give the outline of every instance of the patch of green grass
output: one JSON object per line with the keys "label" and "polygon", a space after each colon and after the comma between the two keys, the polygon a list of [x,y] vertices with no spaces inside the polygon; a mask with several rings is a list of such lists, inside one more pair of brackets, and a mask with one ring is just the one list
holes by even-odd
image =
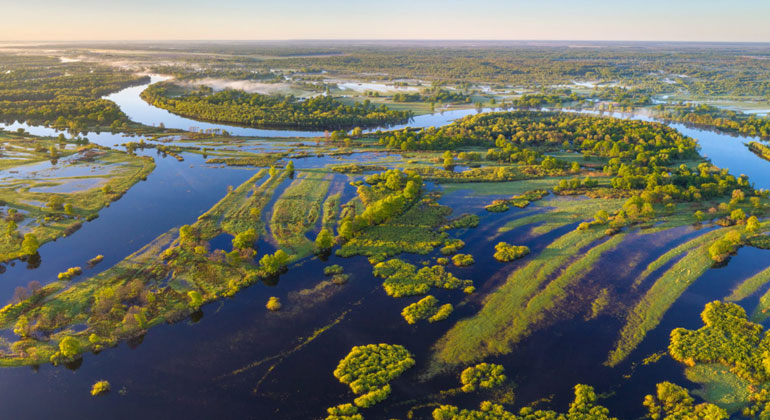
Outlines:
{"label": "patch of green grass", "polygon": [[272,236],[280,247],[297,256],[303,256],[312,253],[313,247],[313,242],[307,238],[306,233],[314,228],[318,219],[321,215],[323,200],[330,186],[330,177],[324,174],[307,172],[298,177],[284,192],[275,203],[272,210],[272,216],[270,222],[270,229]]}
{"label": "patch of green grass", "polygon": [[744,299],[753,294],[770,280],[770,267],[767,268],[748,278],[739,284],[725,300],[730,301],[739,301]]}
{"label": "patch of green grass", "polygon": [[750,383],[742,379],[728,369],[730,368],[716,364],[697,364],[699,365],[689,367],[685,370],[685,374],[688,380],[703,385],[692,393],[709,402],[717,405],[731,413],[736,412],[748,404],[750,393]]}

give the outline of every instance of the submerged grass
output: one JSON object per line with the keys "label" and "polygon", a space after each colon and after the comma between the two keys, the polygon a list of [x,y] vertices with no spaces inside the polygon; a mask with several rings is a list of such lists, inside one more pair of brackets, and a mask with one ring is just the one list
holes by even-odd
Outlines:
{"label": "submerged grass", "polygon": [[[472,317],[458,322],[437,344],[434,358],[440,364],[457,364],[474,362],[492,354],[503,354],[511,351],[511,346],[523,336],[535,318],[542,315],[542,311],[553,307],[558,299],[563,298],[565,294],[564,287],[586,273],[597,260],[601,253],[617,245],[620,240],[615,238],[597,247],[573,264],[566,266],[579,251],[604,236],[604,232],[597,230],[569,232],[548,245],[542,252],[526,265],[511,274],[503,285],[487,297],[481,310]],[[555,280],[539,293],[544,284],[565,266],[564,270]]]}
{"label": "submerged grass", "polygon": [[682,258],[662,274],[631,310],[627,314],[626,323],[622,329],[615,347],[610,353],[605,363],[610,366],[615,366],[624,360],[643,340],[648,332],[655,328],[668,310],[687,288],[713,265],[713,261],[709,255],[708,249],[712,242],[726,233],[728,229],[719,229],[704,234],[669,251],[651,263],[636,281],[635,285],[641,284],[641,282],[674,258],[684,254]]}

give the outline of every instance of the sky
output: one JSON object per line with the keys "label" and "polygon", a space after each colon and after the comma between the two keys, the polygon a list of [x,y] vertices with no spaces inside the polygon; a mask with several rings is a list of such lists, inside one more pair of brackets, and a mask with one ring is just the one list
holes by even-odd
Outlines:
{"label": "sky", "polygon": [[5,18],[0,23],[0,41],[147,40],[264,40],[319,39],[544,40],[592,40],[770,42],[770,0],[589,0],[387,0],[383,1],[349,0],[82,0],[5,0],[2,10]]}

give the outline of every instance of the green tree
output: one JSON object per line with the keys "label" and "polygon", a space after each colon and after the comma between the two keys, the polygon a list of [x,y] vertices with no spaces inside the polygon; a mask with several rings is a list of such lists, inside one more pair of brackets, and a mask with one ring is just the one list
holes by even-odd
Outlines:
{"label": "green tree", "polygon": [[354,233],[353,226],[352,222],[349,220],[344,220],[340,225],[338,230],[341,237],[348,239],[352,238]]}
{"label": "green tree", "polygon": [[282,271],[288,263],[290,257],[284,251],[279,249],[272,255],[268,254],[263,256],[260,260],[259,265],[260,269],[268,275],[274,275],[280,273],[281,269]]}
{"label": "green tree", "polygon": [[759,222],[757,217],[756,216],[753,216],[749,217],[746,223],[746,231],[750,233],[756,233],[760,228]]}
{"label": "green tree", "polygon": [[24,255],[32,255],[36,254],[40,246],[38,240],[35,235],[31,233],[24,234],[24,238],[21,246],[21,250]]}
{"label": "green tree", "polygon": [[59,350],[62,356],[66,358],[73,358],[81,353],[81,346],[79,341],[75,338],[71,336],[67,336],[59,342]]}
{"label": "green tree", "polygon": [[253,245],[257,238],[257,234],[255,228],[251,228],[243,232],[239,233],[233,238],[232,242],[233,248],[239,250],[252,248]]}
{"label": "green tree", "polygon": [[318,251],[325,251],[331,249],[334,243],[334,237],[328,229],[322,228],[318,234],[315,241],[315,246]]}

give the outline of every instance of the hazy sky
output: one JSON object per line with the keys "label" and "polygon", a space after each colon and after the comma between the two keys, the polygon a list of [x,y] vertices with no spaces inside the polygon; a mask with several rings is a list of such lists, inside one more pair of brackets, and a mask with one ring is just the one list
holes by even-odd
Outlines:
{"label": "hazy sky", "polygon": [[770,0],[587,0],[394,0],[376,1],[357,0],[69,0],[6,0],[2,7],[4,18],[0,24],[0,40],[73,40],[238,39],[244,40],[277,39],[385,39],[628,40],[736,41],[770,41]]}

